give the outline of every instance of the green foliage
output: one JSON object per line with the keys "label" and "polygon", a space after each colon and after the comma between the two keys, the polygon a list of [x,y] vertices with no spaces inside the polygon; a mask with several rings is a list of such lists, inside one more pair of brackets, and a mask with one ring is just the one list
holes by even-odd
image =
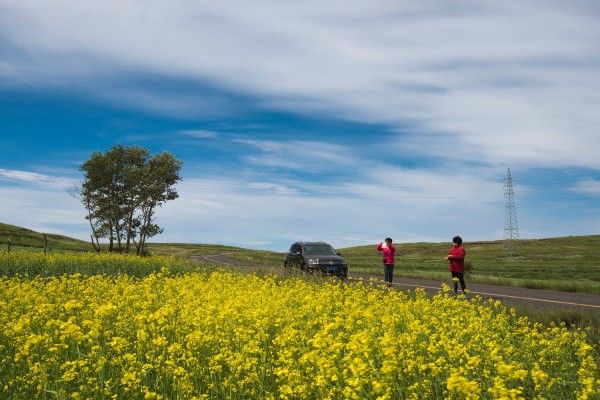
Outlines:
{"label": "green foliage", "polygon": [[473,271],[473,263],[470,261],[466,261],[464,266],[465,270],[465,275],[470,276],[470,275]]}
{"label": "green foliage", "polygon": [[105,153],[94,152],[80,167],[85,177],[80,192],[82,202],[86,209],[95,243],[96,250],[100,252],[99,238],[107,238],[109,242],[109,251],[130,252],[131,243],[135,243],[138,255],[143,252],[147,239],[163,232],[161,227],[154,223],[155,209],[167,201],[176,199],[179,195],[173,187],[181,179],[180,172],[182,163],[166,151],[151,158],[148,150],[138,147],[115,146]]}

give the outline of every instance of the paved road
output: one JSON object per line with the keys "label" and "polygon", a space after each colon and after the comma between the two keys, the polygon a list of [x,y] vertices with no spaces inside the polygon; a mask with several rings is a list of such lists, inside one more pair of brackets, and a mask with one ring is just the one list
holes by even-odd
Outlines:
{"label": "paved road", "polygon": [[[478,295],[485,298],[495,298],[507,304],[525,304],[537,307],[564,308],[574,308],[589,311],[600,312],[600,295],[581,293],[576,293],[503,286],[466,283],[471,295]],[[395,277],[393,286],[402,289],[408,289],[423,288],[427,293],[434,294],[440,291],[442,283],[451,284],[449,280],[445,282],[431,280]],[[229,257],[230,253],[220,253],[222,254],[209,255],[195,258],[222,265],[250,268],[259,268]],[[367,280],[371,278],[382,279],[380,275],[354,273],[349,275],[349,279],[356,280],[360,279]]]}
{"label": "paved road", "polygon": [[[600,311],[600,295],[554,291],[516,287],[477,284],[467,283],[467,288],[471,295],[478,295],[482,297],[499,299],[508,304],[521,304],[526,303],[538,306],[578,308]],[[438,292],[443,283],[451,284],[450,280],[445,282],[430,280],[396,277],[394,280],[394,287],[413,289],[419,287],[425,289],[428,293]]]}
{"label": "paved road", "polygon": [[228,252],[227,253],[223,253],[211,255],[207,255],[200,257],[207,261],[216,263],[217,264],[233,266],[253,267],[244,262],[228,257],[232,253]]}

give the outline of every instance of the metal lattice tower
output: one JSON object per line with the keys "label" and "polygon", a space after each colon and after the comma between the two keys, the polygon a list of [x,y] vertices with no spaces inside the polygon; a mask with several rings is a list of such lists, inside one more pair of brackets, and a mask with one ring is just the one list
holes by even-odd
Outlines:
{"label": "metal lattice tower", "polygon": [[519,229],[518,227],[515,197],[513,179],[509,168],[506,176],[504,180],[505,212],[504,237],[504,249],[506,256],[512,256],[518,254]]}

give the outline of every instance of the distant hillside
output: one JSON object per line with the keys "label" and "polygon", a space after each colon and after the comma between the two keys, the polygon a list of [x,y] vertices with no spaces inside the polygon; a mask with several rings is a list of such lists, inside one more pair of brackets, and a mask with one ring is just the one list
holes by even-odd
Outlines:
{"label": "distant hillside", "polygon": [[[467,281],[493,284],[596,293],[600,293],[600,235],[587,236],[574,236],[555,238],[521,240],[519,256],[509,257],[504,255],[502,241],[466,241],[467,261],[471,271],[467,276]],[[397,243],[395,279],[403,277],[415,277],[447,280],[447,264],[444,258],[452,244],[448,243]],[[283,253],[262,251],[212,244],[168,243],[148,243],[148,250],[153,254],[169,254],[181,257],[212,255],[226,252],[228,257],[250,265],[280,268],[283,264]],[[382,274],[381,258],[373,245],[337,249],[348,261],[350,274],[358,272]],[[6,250],[8,237],[12,239],[12,248],[41,251],[44,243],[42,234],[25,228],[0,223],[0,250]],[[91,243],[59,235],[47,234],[49,251],[93,251]]]}
{"label": "distant hillside", "polygon": [[194,257],[224,253],[247,254],[245,253],[258,254],[262,251],[245,249],[237,247],[214,244],[203,244],[181,243],[148,243],[147,248],[150,252],[152,254],[173,255],[179,257]]}
{"label": "distant hillside", "polygon": [[[148,249],[151,253],[158,254],[168,254],[182,257],[197,256],[227,252],[251,252],[253,251],[230,246],[203,244],[171,243],[148,243]],[[44,246],[44,242],[43,233],[38,232],[25,228],[8,224],[0,223],[0,250],[6,250],[8,247],[8,240],[11,239],[11,249],[17,250],[18,249],[24,250],[41,251]],[[84,241],[61,235],[53,234],[46,234],[48,241],[48,251],[94,251],[91,242]]]}
{"label": "distant hillside", "polygon": [[[37,249],[41,250],[44,246],[44,239],[43,234],[29,229],[8,224],[0,223],[0,250],[7,250],[9,238],[11,240],[11,249],[24,249],[33,250]],[[56,250],[63,251],[88,251],[93,250],[91,243],[61,235],[53,234],[46,234],[48,242],[48,251]]]}
{"label": "distant hillside", "polygon": [[[574,236],[554,238],[521,240],[519,255],[512,257],[504,256],[503,241],[477,241],[464,243],[467,254],[466,261],[471,267],[470,279],[477,282],[532,287],[549,287],[566,290],[600,293],[600,234],[591,236]],[[450,242],[445,243],[403,243],[397,244],[395,276],[433,278],[441,278],[447,276],[447,263],[444,258],[451,246]],[[339,249],[348,260],[351,271],[381,273],[380,257],[374,245]]]}

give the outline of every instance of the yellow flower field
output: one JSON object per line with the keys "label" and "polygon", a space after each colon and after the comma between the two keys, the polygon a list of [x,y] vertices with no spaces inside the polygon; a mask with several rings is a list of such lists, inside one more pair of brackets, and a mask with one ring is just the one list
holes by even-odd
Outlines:
{"label": "yellow flower field", "polygon": [[546,398],[551,399],[598,398],[599,376],[591,345],[582,331],[570,332],[563,328],[544,328],[505,310],[499,303],[461,300],[441,294],[431,299],[419,291],[407,294],[366,284],[320,283],[222,272],[179,274],[159,273],[136,279],[127,275],[86,277],[78,274],[42,278],[0,277],[0,399],[24,399],[43,398],[170,399],[241,398],[272,399],[413,399]]}
{"label": "yellow flower field", "polygon": [[46,255],[38,253],[23,251],[15,251],[11,252],[0,252],[0,275],[7,276],[53,276],[78,273],[85,275],[103,274],[108,275],[126,274],[131,276],[140,277],[146,276],[154,272],[158,272],[166,268],[175,273],[188,272],[199,269],[197,265],[191,264],[186,260],[169,256],[136,257],[127,255],[103,253],[99,254],[93,253],[53,253]]}

